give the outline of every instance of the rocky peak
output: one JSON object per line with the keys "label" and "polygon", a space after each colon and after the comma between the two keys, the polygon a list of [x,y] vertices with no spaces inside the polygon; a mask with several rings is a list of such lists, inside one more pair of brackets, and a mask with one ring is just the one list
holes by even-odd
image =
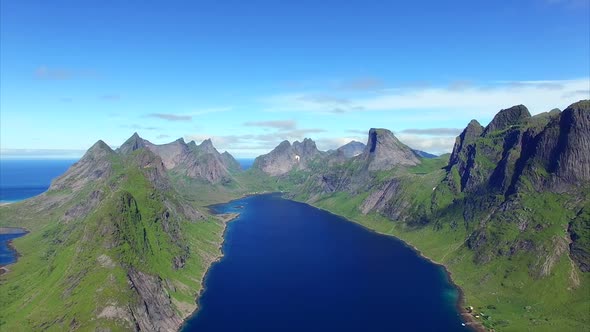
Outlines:
{"label": "rocky peak", "polygon": [[307,163],[320,154],[314,141],[306,137],[301,143],[297,141],[292,144],[286,140],[280,143],[277,147],[267,154],[259,156],[255,161],[252,167],[255,169],[259,169],[270,175],[275,176],[284,174],[295,168],[304,169],[307,167]]}
{"label": "rocky peak", "polygon": [[97,142],[90,147],[82,158],[82,159],[86,158],[90,158],[92,157],[94,159],[99,158],[116,153],[104,142],[105,141],[99,140]]}
{"label": "rocky peak", "polygon": [[335,151],[340,152],[341,152],[344,157],[347,158],[351,158],[360,154],[364,151],[365,147],[366,147],[364,143],[359,142],[354,140],[340,147]]}
{"label": "rocky peak", "polygon": [[146,146],[146,141],[142,138],[139,136],[137,132],[135,132],[124,144],[119,147],[118,151],[122,154],[128,154],[141,148],[145,148]]}
{"label": "rocky peak", "polygon": [[284,140],[276,147],[275,148],[273,151],[275,150],[278,151],[285,151],[291,148],[291,144],[288,140]]}
{"label": "rocky peak", "polygon": [[319,153],[319,151],[317,148],[316,144],[313,140],[309,138],[304,138],[303,142],[295,141],[292,146],[293,149],[296,154],[300,156],[300,158],[308,158],[313,157]]}
{"label": "rocky peak", "polygon": [[213,153],[218,154],[218,152],[215,148],[210,138],[207,139],[202,141],[202,143],[198,146],[200,150],[204,153]]}
{"label": "rocky peak", "polygon": [[485,129],[483,133],[483,137],[495,131],[505,129],[511,126],[523,124],[531,115],[527,108],[523,105],[517,105],[507,109],[503,109],[499,112],[496,115],[490,123]]}
{"label": "rocky peak", "polygon": [[469,123],[463,131],[456,139],[454,147],[451,155],[449,161],[449,167],[459,162],[460,155],[464,153],[467,146],[475,141],[483,133],[484,129],[481,125],[477,120],[473,119]]}
{"label": "rocky peak", "polygon": [[65,173],[54,180],[49,189],[52,190],[60,190],[66,188],[76,191],[84,187],[87,183],[107,178],[111,172],[112,166],[111,157],[116,153],[104,142],[101,139],[89,148],[82,158],[68,169]]}
{"label": "rocky peak", "polygon": [[237,160],[229,153],[229,152],[225,151],[221,154],[221,159],[226,168],[231,171],[239,171],[241,170],[241,166]]}
{"label": "rocky peak", "polygon": [[407,146],[398,140],[390,130],[371,128],[369,132],[367,144],[363,152],[359,157],[367,162],[369,171],[388,170],[398,165],[407,166],[413,166],[420,163],[418,156]]}
{"label": "rocky peak", "polygon": [[148,149],[161,158],[164,165],[167,169],[173,169],[185,159],[190,150],[187,145],[181,137],[175,141],[166,144],[158,145],[153,144],[147,141],[144,141]]}

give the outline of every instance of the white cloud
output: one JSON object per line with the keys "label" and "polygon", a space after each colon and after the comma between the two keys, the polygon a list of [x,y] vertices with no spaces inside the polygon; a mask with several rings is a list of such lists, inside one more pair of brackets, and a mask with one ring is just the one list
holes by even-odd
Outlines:
{"label": "white cloud", "polygon": [[460,89],[453,85],[446,87],[418,86],[389,89],[378,95],[370,95],[354,98],[344,98],[340,96],[317,95],[306,93],[293,93],[281,94],[265,98],[261,100],[267,111],[283,112],[290,111],[326,113],[337,113],[383,111],[413,110],[444,111],[446,117],[448,111],[457,114],[468,114],[472,117],[491,117],[500,110],[519,104],[523,104],[528,107],[532,114],[544,112],[556,107],[564,108],[579,99],[590,98],[586,93],[590,85],[590,78],[567,80],[511,81],[499,81],[486,84],[463,84]]}

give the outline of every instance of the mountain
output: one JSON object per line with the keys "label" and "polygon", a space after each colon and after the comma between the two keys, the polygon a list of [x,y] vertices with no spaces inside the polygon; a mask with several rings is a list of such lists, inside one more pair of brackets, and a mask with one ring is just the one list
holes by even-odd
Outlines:
{"label": "mountain", "polygon": [[[105,330],[170,331],[177,330],[185,318],[196,309],[194,297],[201,288],[201,279],[209,265],[218,257],[224,223],[208,215],[206,209],[194,205],[175,189],[171,176],[195,152],[188,150],[182,139],[162,146],[156,146],[135,134],[115,152],[102,141],[98,141],[66,173],[54,180],[47,192],[31,199],[1,207],[0,222],[3,226],[24,227],[31,233],[19,240],[18,249],[21,256],[9,273],[0,276],[0,330]],[[200,153],[208,158],[216,151],[208,150]]]}
{"label": "mountain", "polygon": [[364,160],[368,166],[368,169],[372,171],[383,170],[388,170],[398,165],[409,166],[413,166],[420,163],[418,156],[407,146],[398,140],[391,131],[384,129],[377,129],[373,128],[369,130],[369,136],[366,147],[358,158]]}
{"label": "mountain", "polygon": [[438,156],[424,151],[413,149],[414,153],[420,157],[423,158],[437,158]]}
{"label": "mountain", "polygon": [[351,158],[356,156],[360,154],[364,151],[365,147],[365,144],[357,141],[352,141],[342,146],[337,149],[336,150],[337,153],[342,153],[342,155],[346,158]]}
{"label": "mountain", "polygon": [[271,176],[275,176],[284,174],[294,169],[305,169],[308,163],[321,154],[313,140],[306,138],[302,142],[296,141],[292,144],[288,141],[281,142],[277,147],[267,154],[257,157],[254,162],[252,169],[259,170]]}
{"label": "mountain", "polygon": [[232,173],[240,171],[239,163],[228,153],[220,154],[215,148],[210,139],[205,140],[198,146],[193,140],[187,144],[182,138],[170,143],[161,145],[156,145],[140,137],[136,132],[117,150],[123,154],[128,154],[140,148],[147,148],[161,158],[166,169],[193,179],[200,179],[213,184],[232,181]]}

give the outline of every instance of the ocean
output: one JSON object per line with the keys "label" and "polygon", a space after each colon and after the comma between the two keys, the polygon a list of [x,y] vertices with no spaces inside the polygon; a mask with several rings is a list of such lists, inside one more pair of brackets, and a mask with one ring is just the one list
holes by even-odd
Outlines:
{"label": "ocean", "polygon": [[29,160],[0,159],[0,202],[13,202],[23,200],[40,194],[47,190],[51,184],[51,180],[64,173],[71,165],[77,161],[72,159],[64,160],[37,160],[33,159]]}

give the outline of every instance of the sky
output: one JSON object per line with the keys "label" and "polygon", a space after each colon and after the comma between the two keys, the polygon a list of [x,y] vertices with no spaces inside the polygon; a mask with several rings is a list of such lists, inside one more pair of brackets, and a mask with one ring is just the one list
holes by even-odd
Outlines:
{"label": "sky", "polygon": [[311,137],[321,150],[333,149],[351,140],[365,141],[371,127],[387,128],[410,147],[438,154],[451,152],[455,138],[472,118],[486,125],[499,110],[524,103],[532,114],[565,107],[581,99],[590,99],[590,0],[448,1],[307,1],[53,1],[1,0],[0,5],[0,158],[45,158],[78,157],[99,138],[116,148],[135,132],[154,143],[166,143],[183,137],[187,141],[211,138],[216,147],[243,159],[266,153],[285,139],[292,141]]}

